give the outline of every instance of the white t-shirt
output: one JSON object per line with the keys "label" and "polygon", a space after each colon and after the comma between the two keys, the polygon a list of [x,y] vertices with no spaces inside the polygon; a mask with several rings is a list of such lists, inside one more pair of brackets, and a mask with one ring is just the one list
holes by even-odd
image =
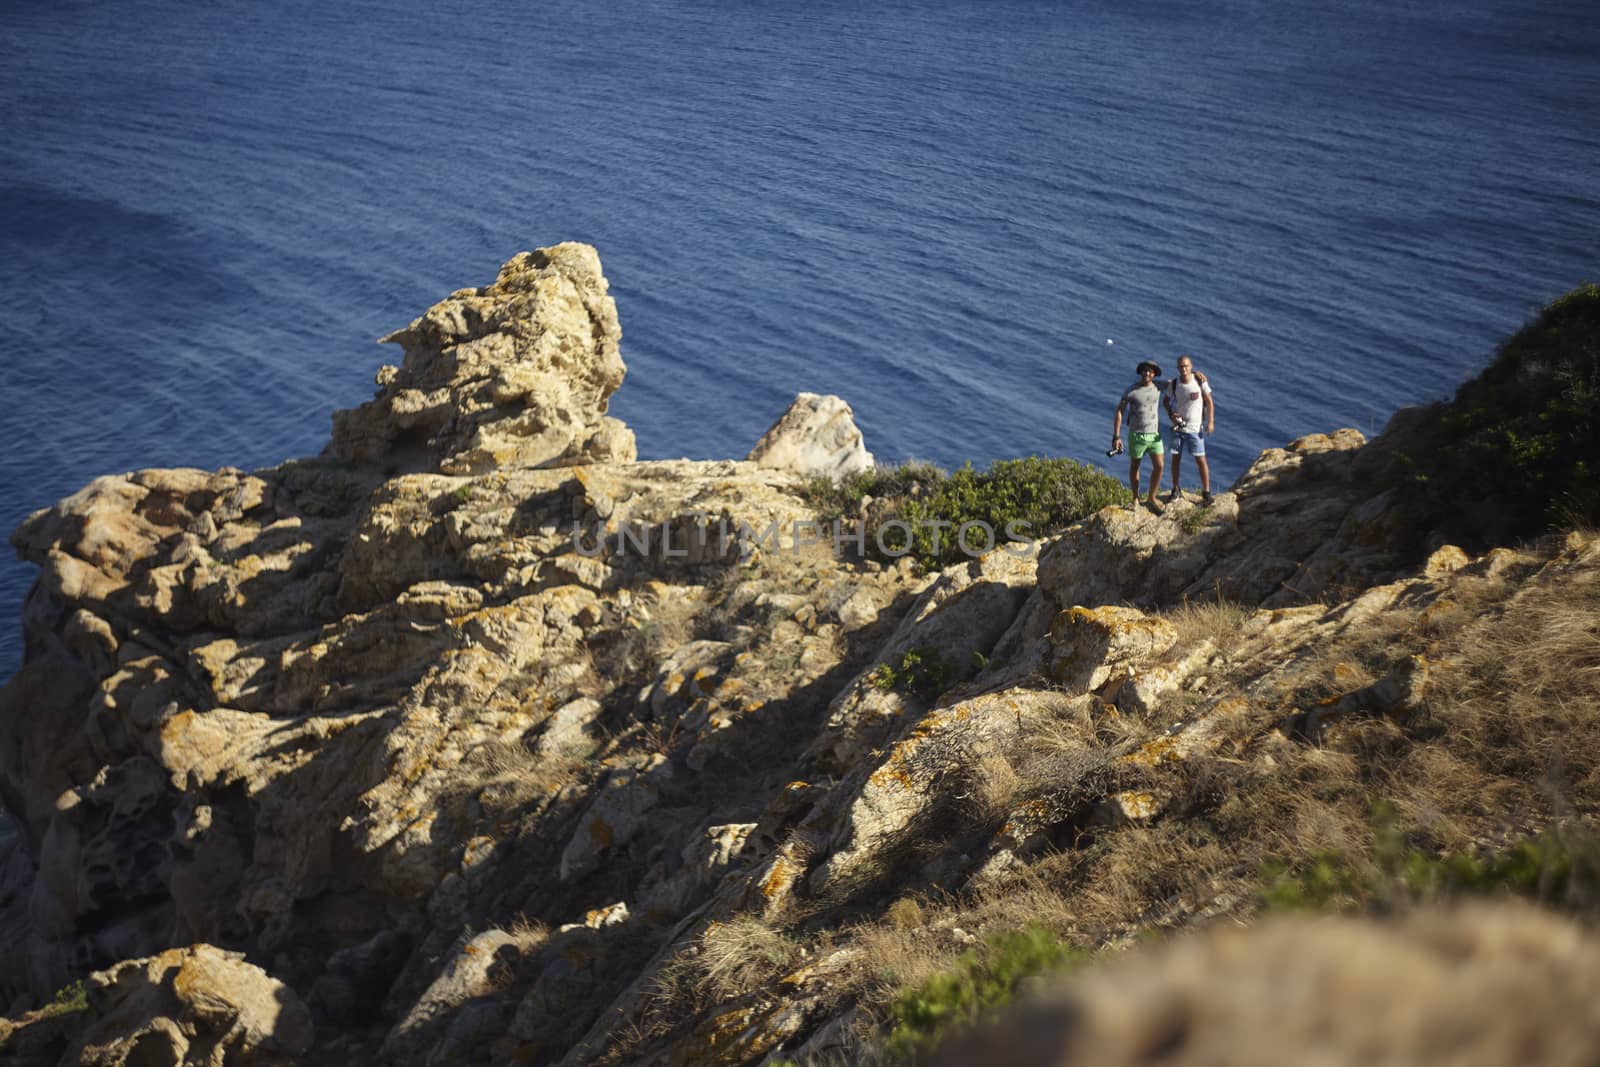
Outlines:
{"label": "white t-shirt", "polygon": [[1209,385],[1193,378],[1188,384],[1175,377],[1167,382],[1169,395],[1178,418],[1186,424],[1188,432],[1198,432],[1204,429],[1203,422],[1204,403],[1202,397],[1211,393]]}

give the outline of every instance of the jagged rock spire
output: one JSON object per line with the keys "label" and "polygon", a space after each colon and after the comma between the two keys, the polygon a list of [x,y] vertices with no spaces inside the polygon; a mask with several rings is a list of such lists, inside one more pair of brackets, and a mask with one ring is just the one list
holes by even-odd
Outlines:
{"label": "jagged rock spire", "polygon": [[565,243],[512,257],[488,288],[458,290],[404,328],[381,339],[404,347],[403,364],[379,369],[377,396],[359,408],[335,413],[332,450],[346,460],[463,475],[509,466],[546,467],[635,459],[633,432],[606,414],[609,399],[624,379],[618,318],[595,248],[585,244]]}

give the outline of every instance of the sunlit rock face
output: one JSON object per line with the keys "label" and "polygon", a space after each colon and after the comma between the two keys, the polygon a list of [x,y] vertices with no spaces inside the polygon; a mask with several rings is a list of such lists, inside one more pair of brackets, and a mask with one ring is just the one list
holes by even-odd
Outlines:
{"label": "sunlit rock face", "polygon": [[335,414],[332,449],[342,459],[466,476],[509,466],[539,467],[631,460],[637,455],[631,430],[606,415],[609,398],[621,384],[626,371],[620,353],[621,328],[594,248],[570,242],[520,255],[505,263],[492,286],[456,292],[384,340],[401,345],[405,356],[399,367],[386,366],[378,373],[379,394],[359,408]]}
{"label": "sunlit rock face", "polygon": [[[406,350],[371,402],[339,416],[324,455],[258,471],[147,470],[105,477],[23,523],[11,541],[41,572],[25,608],[26,664],[0,693],[0,798],[17,834],[0,845],[0,1001],[20,1013],[94,972],[84,1016],[30,1015],[9,1046],[47,1062],[186,1062],[227,1044],[228,1062],[537,1063],[759,1063],[764,1057],[863,1059],[865,922],[917,894],[984,894],[1050,854],[1117,833],[1158,831],[1205,800],[1219,762],[1271,781],[1315,741],[1401,728],[1457,668],[1426,650],[1371,671],[1321,652],[1396,615],[1429,640],[1475,597],[1539,595],[1534,578],[1570,591],[1600,572],[1600,543],[1579,534],[1545,552],[1437,550],[1419,570],[1391,553],[1392,501],[1361,475],[1369,447],[1354,430],[1311,436],[1266,453],[1208,508],[1179,500],[1163,516],[1109,507],[1040,542],[1005,544],[939,572],[845,554],[818,533],[807,487],[872,462],[842,400],[803,394],[746,461],[636,462],[631,435],[604,412],[623,375],[616,314],[593,248],[563,244],[512,258],[491,287],[453,293],[392,338]],[[76,1034],[96,1034],[102,1059],[64,1059]],[[1221,611],[1202,633],[1183,612],[1197,602]]]}
{"label": "sunlit rock face", "polygon": [[811,476],[822,476],[837,481],[852,473],[871,469],[874,462],[864,443],[863,435],[854,422],[853,412],[843,398],[800,392],[790,407],[760,439],[746,458],[760,466],[792,471]]}

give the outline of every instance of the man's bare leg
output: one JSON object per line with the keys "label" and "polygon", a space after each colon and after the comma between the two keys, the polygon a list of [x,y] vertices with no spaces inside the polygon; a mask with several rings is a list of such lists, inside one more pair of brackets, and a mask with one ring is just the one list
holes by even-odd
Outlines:
{"label": "man's bare leg", "polygon": [[1151,488],[1148,495],[1148,502],[1154,510],[1163,510],[1157,499],[1157,495],[1162,479],[1164,464],[1163,454],[1153,452],[1149,453],[1152,463],[1152,471]]}
{"label": "man's bare leg", "polygon": [[1130,453],[1129,480],[1129,484],[1136,502],[1139,497],[1141,477],[1140,476],[1140,460],[1132,458]]}
{"label": "man's bare leg", "polygon": [[[1180,470],[1182,453],[1175,451],[1173,455],[1171,486],[1173,492],[1175,493],[1179,490],[1180,482]],[[1197,458],[1197,463],[1203,463],[1203,459]]]}
{"label": "man's bare leg", "polygon": [[[1210,484],[1208,463],[1206,457],[1202,456],[1196,456],[1195,459],[1200,478],[1202,493],[1210,494]],[[1174,472],[1174,487],[1176,487],[1176,466]]]}

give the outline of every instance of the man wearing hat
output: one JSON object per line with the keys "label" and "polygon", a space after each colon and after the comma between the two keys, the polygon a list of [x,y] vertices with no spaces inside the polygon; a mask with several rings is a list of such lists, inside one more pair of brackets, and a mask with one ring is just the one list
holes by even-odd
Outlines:
{"label": "man wearing hat", "polygon": [[[1160,419],[1165,381],[1158,382],[1162,369],[1152,361],[1142,361],[1136,369],[1140,379],[1122,395],[1116,408],[1113,431],[1112,454],[1122,451],[1121,431],[1125,409],[1128,413],[1129,431],[1128,449],[1130,458],[1129,480],[1136,506],[1140,495],[1141,461],[1147,454],[1151,462],[1151,477],[1146,505],[1158,514],[1165,510],[1157,498],[1164,468],[1164,447],[1160,431]],[[1203,376],[1196,374],[1196,378],[1203,382]]]}

